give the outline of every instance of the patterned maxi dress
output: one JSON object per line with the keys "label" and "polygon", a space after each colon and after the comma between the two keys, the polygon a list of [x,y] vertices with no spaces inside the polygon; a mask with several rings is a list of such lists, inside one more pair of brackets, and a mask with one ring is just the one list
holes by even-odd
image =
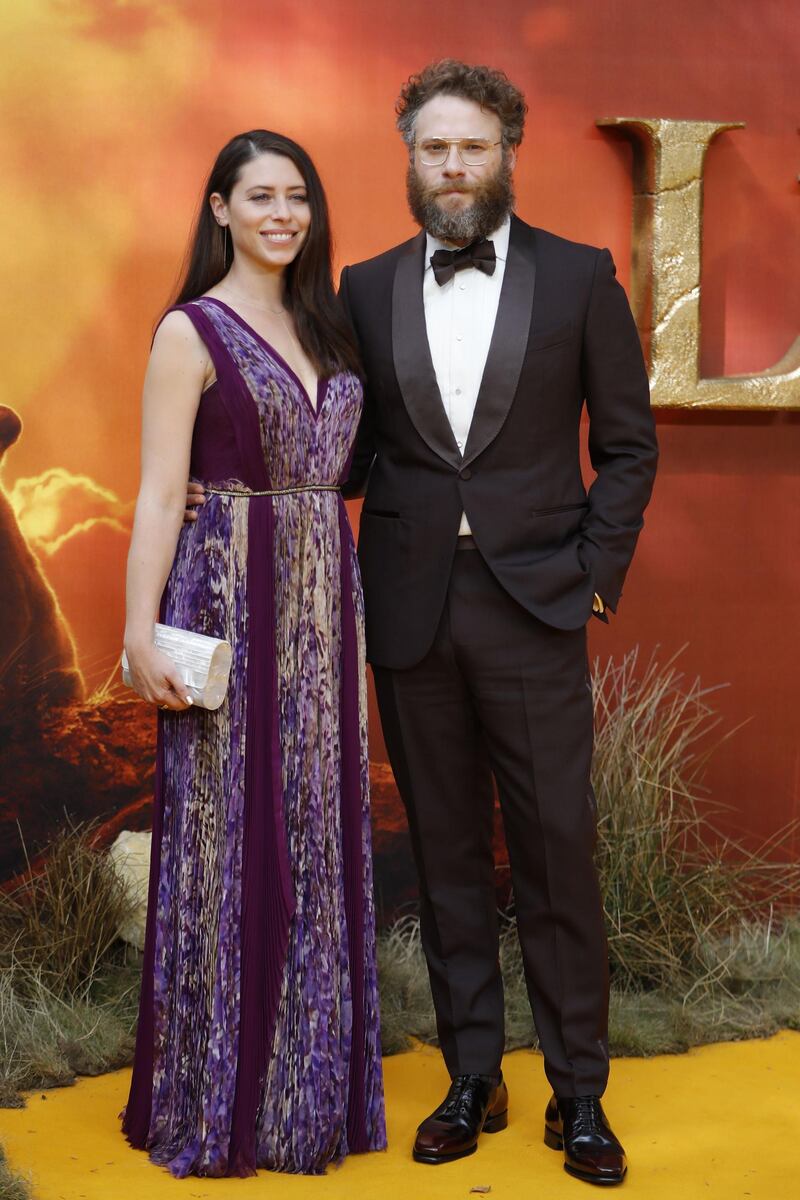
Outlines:
{"label": "patterned maxi dress", "polygon": [[201,399],[192,442],[192,476],[212,488],[195,524],[184,525],[162,603],[162,621],[230,640],[235,654],[228,693],[220,710],[159,714],[152,857],[141,1001],[132,1085],[122,1125],[127,1138],[176,1175],[250,1175],[257,1167],[316,1175],[348,1153],[386,1147],[379,1034],[369,813],[362,594],[351,531],[336,484],[345,477],[362,402],[360,381],[345,372],[319,383],[316,411],[296,375],[272,348],[225,303],[206,297],[182,306],[208,347],[218,377]]}

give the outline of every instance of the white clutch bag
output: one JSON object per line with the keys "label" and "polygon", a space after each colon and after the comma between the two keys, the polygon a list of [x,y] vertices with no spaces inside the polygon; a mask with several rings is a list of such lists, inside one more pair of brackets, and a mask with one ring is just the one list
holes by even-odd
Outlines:
{"label": "white clutch bag", "polygon": [[[227,689],[232,659],[232,648],[230,642],[190,631],[156,623],[154,627],[154,644],[174,662],[186,687],[193,704],[211,710],[219,708],[223,701]],[[122,657],[122,679],[127,686],[132,686],[127,655],[123,648]]]}

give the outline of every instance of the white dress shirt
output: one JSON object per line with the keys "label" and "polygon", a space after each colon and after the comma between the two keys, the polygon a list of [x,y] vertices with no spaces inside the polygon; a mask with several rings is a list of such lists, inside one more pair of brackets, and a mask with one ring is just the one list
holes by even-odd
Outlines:
{"label": "white dress shirt", "polygon": [[[428,234],[423,289],[424,308],[429,346],[441,399],[459,449],[463,455],[472,420],[496,319],[509,242],[510,222],[510,217],[491,237],[495,247],[496,265],[494,274],[488,275],[474,268],[463,269],[444,285],[437,284],[429,260],[436,250],[454,248]],[[459,535],[471,533],[466,515],[462,513]]]}

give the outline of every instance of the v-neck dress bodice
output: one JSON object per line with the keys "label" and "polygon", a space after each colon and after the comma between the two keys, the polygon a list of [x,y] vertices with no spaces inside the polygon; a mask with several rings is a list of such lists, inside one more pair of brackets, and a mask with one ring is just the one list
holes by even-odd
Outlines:
{"label": "v-neck dress bodice", "polygon": [[[353,374],[342,373],[318,381],[315,405],[296,374],[275,349],[230,308],[215,298],[205,298],[182,307],[205,339],[216,370],[216,382],[202,395],[192,447],[192,476],[216,484],[234,478],[256,490],[256,484],[276,489],[317,482],[336,484],[345,475],[363,401],[361,384]],[[227,436],[217,437],[225,425]]]}
{"label": "v-neck dress bodice", "polygon": [[201,397],[192,440],[191,475],[209,488],[196,522],[183,526],[160,610],[163,622],[231,640],[234,658],[227,698],[216,712],[159,713],[152,861],[140,1013],[133,1078],[123,1128],[129,1139],[177,1176],[251,1174],[258,1168],[317,1174],[349,1152],[383,1148],[386,1144],[381,1070],[369,810],[363,600],[352,534],[337,484],[346,477],[362,403],[361,382],[346,371],[319,382],[316,409],[293,370],[269,344],[220,300],[204,297],[180,307],[195,325],[213,360],[217,380]]}

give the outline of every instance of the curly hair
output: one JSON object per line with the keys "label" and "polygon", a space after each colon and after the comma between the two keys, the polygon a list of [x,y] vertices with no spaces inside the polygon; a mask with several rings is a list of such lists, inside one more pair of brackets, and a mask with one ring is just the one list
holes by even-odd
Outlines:
{"label": "curly hair", "polygon": [[447,58],[427,65],[417,74],[411,75],[402,88],[396,104],[397,126],[409,149],[413,148],[415,120],[421,107],[434,96],[440,94],[454,95],[473,101],[485,109],[495,113],[500,119],[504,147],[519,145],[522,141],[525,117],[528,107],[522,92],[513,85],[504,72],[481,65],[469,65],[455,59]]}

